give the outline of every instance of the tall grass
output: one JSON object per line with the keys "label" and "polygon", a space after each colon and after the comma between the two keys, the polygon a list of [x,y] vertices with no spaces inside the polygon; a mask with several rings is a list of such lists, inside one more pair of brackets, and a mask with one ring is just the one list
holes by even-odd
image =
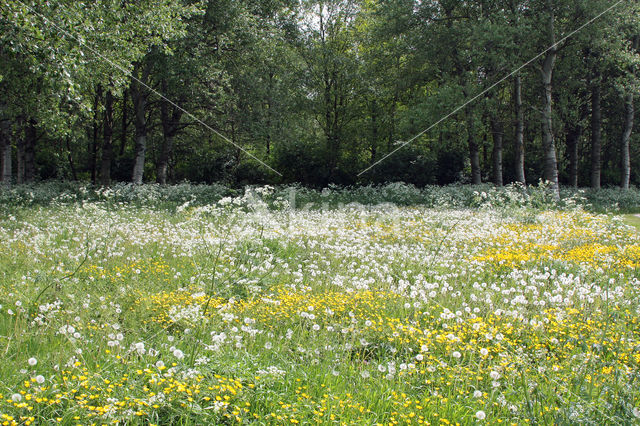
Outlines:
{"label": "tall grass", "polygon": [[528,423],[631,424],[640,420],[640,391],[637,384],[640,361],[639,294],[640,236],[617,216],[594,213],[589,192],[564,194],[559,205],[544,186],[528,188],[457,187],[417,189],[400,183],[381,187],[310,189],[259,187],[236,192],[220,187],[117,187],[108,191],[84,187],[57,187],[53,185],[4,192],[0,225],[0,387],[0,423],[13,424],[234,424],[369,424]]}

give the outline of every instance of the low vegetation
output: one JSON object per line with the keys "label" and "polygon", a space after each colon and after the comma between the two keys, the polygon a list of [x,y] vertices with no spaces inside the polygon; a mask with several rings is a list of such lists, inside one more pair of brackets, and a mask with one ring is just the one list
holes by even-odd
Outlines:
{"label": "low vegetation", "polygon": [[640,235],[619,216],[597,210],[632,209],[637,192],[565,193],[557,203],[545,187],[525,188],[458,187],[417,189],[406,185],[314,191],[300,188],[255,188],[240,192],[225,188],[184,185],[170,189],[158,186],[120,187],[104,191],[88,187],[54,188],[54,184],[3,192],[0,219],[0,351],[0,423],[11,424],[315,424],[513,424],[536,423],[631,424],[640,420],[640,389],[637,385],[640,360]]}

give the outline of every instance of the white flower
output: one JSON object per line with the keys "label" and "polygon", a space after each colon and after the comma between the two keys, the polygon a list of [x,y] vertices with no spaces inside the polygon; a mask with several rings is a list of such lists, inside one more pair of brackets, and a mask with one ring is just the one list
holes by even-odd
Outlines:
{"label": "white flower", "polygon": [[39,384],[43,384],[45,380],[45,378],[41,375],[37,375],[35,378],[36,382]]}
{"label": "white flower", "polygon": [[35,366],[37,363],[37,359],[33,357],[28,359],[28,364],[31,366]]}
{"label": "white flower", "polygon": [[184,357],[184,353],[179,349],[175,349],[173,352],[173,354],[176,358],[181,359],[185,358]]}
{"label": "white flower", "polygon": [[163,361],[159,360],[160,361],[157,361],[155,365],[157,368],[161,368],[165,365]]}
{"label": "white flower", "polygon": [[266,342],[264,346],[264,348],[268,350],[272,348],[272,343],[270,342]]}
{"label": "white flower", "polygon": [[480,350],[480,354],[483,356],[487,356],[489,352],[488,349],[484,348],[481,348]]}
{"label": "white flower", "polygon": [[476,412],[475,417],[479,420],[484,420],[486,417],[486,415],[484,411],[481,410]]}
{"label": "white flower", "polygon": [[453,357],[457,359],[461,358],[462,355],[461,354],[459,351],[454,351],[452,354]]}
{"label": "white flower", "polygon": [[20,402],[22,399],[22,395],[18,393],[14,393],[11,397],[12,401],[15,403]]}
{"label": "white flower", "polygon": [[415,357],[417,361],[422,361],[424,358],[425,357],[421,354],[417,354],[419,355],[415,355],[417,356]]}
{"label": "white flower", "polygon": [[479,398],[483,396],[483,394],[480,390],[476,390],[473,395],[475,398]]}
{"label": "white flower", "polygon": [[500,378],[500,373],[496,371],[491,371],[490,374],[491,379],[496,380]]}
{"label": "white flower", "polygon": [[138,342],[133,345],[133,350],[134,350],[140,355],[144,355],[146,351],[144,342]]}
{"label": "white flower", "polygon": [[370,374],[368,370],[363,370],[360,374],[362,378],[366,379],[370,377]]}

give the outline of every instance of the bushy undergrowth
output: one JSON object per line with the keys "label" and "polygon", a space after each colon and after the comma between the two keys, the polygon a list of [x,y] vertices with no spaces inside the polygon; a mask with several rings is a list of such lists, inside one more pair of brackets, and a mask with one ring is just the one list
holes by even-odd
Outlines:
{"label": "bushy undergrowth", "polygon": [[130,205],[164,207],[172,207],[192,201],[200,205],[213,204],[225,196],[234,195],[238,192],[219,184],[206,185],[188,184],[188,183],[166,186],[154,184],[136,185],[119,183],[109,187],[104,187],[68,182],[58,182],[54,181],[27,185],[18,185],[9,190],[5,188],[0,189],[0,205],[9,206],[44,206],[52,204],[69,204],[86,202],[125,203]]}
{"label": "bushy undergrowth", "polygon": [[271,208],[291,207],[313,209],[342,206],[355,203],[363,205],[390,204],[401,206],[420,206],[432,208],[498,208],[509,207],[562,208],[580,206],[586,210],[602,212],[640,212],[640,191],[636,188],[625,190],[618,188],[609,188],[597,190],[587,189],[562,188],[559,199],[555,198],[549,186],[544,184],[525,186],[515,184],[499,187],[488,184],[469,185],[429,186],[420,189],[410,184],[398,183],[377,185],[345,187],[331,186],[322,190],[318,190],[297,185],[281,186],[248,187],[243,190],[232,189],[221,185],[201,185],[185,183],[171,186],[118,184],[108,188],[76,183],[49,182],[40,184],[15,186],[9,190],[0,188],[0,206],[29,206],[91,202],[103,202],[112,204],[125,203],[131,205],[173,209],[181,205],[201,206],[214,204],[224,198],[243,199],[242,203],[259,199]]}

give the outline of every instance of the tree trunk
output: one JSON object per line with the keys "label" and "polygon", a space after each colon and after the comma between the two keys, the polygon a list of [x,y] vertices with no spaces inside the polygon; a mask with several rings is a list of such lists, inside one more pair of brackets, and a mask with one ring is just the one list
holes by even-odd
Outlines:
{"label": "tree trunk", "polygon": [[146,116],[145,112],[146,108],[146,97],[141,93],[141,89],[138,82],[134,82],[131,89],[133,104],[134,104],[135,122],[135,138],[135,160],[132,177],[132,182],[137,185],[142,184],[143,178],[145,160],[147,131],[146,126]]}
{"label": "tree trunk", "polygon": [[[156,176],[157,182],[164,185],[167,181],[167,174],[169,161],[172,153],[174,140],[179,130],[179,126],[183,111],[176,107],[170,105],[168,101],[162,100],[160,106],[161,118],[163,133],[163,140],[160,154],[156,168]],[[165,94],[167,91],[166,82],[162,81],[162,89]]]}
{"label": "tree trunk", "polygon": [[24,149],[24,183],[32,183],[35,179],[35,154],[37,138],[36,120],[30,119],[25,130]]}
{"label": "tree trunk", "polygon": [[165,133],[163,136],[163,141],[159,159],[157,167],[156,172],[157,183],[164,185],[167,183],[167,179],[168,169],[169,160],[173,145],[174,136]]}
{"label": "tree trunk", "polygon": [[99,103],[102,97],[102,86],[98,85],[94,101],[94,114],[93,123],[92,144],[90,145],[89,164],[89,168],[91,176],[91,180],[94,185],[97,180],[97,156],[98,146],[99,124]]}
{"label": "tree trunk", "polygon": [[10,132],[10,123],[7,119],[0,122],[0,152],[1,172],[1,176],[3,184],[6,188],[10,188],[12,177],[12,155]]}
{"label": "tree trunk", "polygon": [[[624,189],[628,189],[630,184],[631,166],[630,157],[630,140],[634,122],[635,116],[633,91],[629,90],[625,97],[625,120],[622,138],[622,165],[621,187]],[[640,35],[634,35],[632,43],[634,52],[638,52],[638,48],[640,47]],[[635,70],[632,74],[635,79]]]}
{"label": "tree trunk", "polygon": [[591,134],[591,187],[595,189],[599,189],[601,185],[601,124],[602,120],[601,111],[601,90],[599,73],[596,73],[592,87],[592,99]]}
{"label": "tree trunk", "polygon": [[[142,184],[144,171],[147,133],[146,112],[147,94],[143,92],[145,90],[140,82],[146,82],[150,71],[148,66],[142,65],[142,74],[139,79],[133,81],[130,88],[132,100],[134,108],[135,120],[135,159],[132,177],[132,182],[137,185]],[[140,66],[138,65],[133,75],[139,75],[138,70]]]}
{"label": "tree trunk", "polygon": [[377,155],[378,133],[379,133],[378,126],[378,108],[377,103],[375,99],[373,99],[371,105],[371,143],[370,148],[371,152],[371,156],[370,160],[372,165],[377,159]]}
{"label": "tree trunk", "polygon": [[470,105],[465,108],[468,134],[468,144],[470,159],[472,184],[481,184],[482,180],[481,180],[480,157],[479,148],[475,138],[475,134],[473,110]]}
{"label": "tree trunk", "polygon": [[18,134],[16,138],[16,184],[20,185],[24,183],[25,157],[24,127],[24,121],[23,117],[19,117],[17,121],[17,129]]}
{"label": "tree trunk", "polygon": [[498,186],[503,186],[503,175],[502,171],[503,161],[502,157],[503,155],[503,147],[504,129],[502,124],[494,114],[491,114],[491,128],[493,139],[493,176],[494,184]]}
{"label": "tree trunk", "polygon": [[388,127],[389,131],[387,139],[387,152],[391,152],[395,141],[396,134],[395,129],[396,131],[396,126],[397,104],[399,99],[399,95],[397,89],[395,90],[393,101],[392,99],[389,115],[389,125]]}
{"label": "tree trunk", "polygon": [[268,95],[266,101],[266,133],[265,137],[266,141],[266,153],[268,157],[271,152],[271,136],[272,132],[273,100],[272,96],[273,94],[273,83],[274,73],[269,71],[269,76]]}
{"label": "tree trunk", "polygon": [[73,181],[78,181],[78,179],[75,164],[73,159],[72,152],[70,144],[70,139],[67,135],[66,142],[66,146],[67,156]]}
{"label": "tree trunk", "polygon": [[517,181],[524,185],[526,182],[524,167],[524,123],[522,105],[522,84],[521,75],[516,75],[514,82],[515,117],[515,144],[514,148],[515,154],[515,169]]}
{"label": "tree trunk", "polygon": [[543,96],[542,125],[544,160],[544,177],[546,181],[550,182],[555,193],[555,197],[559,199],[559,186],[556,151],[553,130],[552,105],[552,79],[553,69],[557,54],[557,48],[555,39],[554,20],[554,14],[552,8],[551,0],[547,0],[547,11],[549,14],[549,36],[552,46],[547,52],[541,69],[540,69],[544,91]]}
{"label": "tree trunk", "polygon": [[579,125],[566,123],[565,127],[567,150],[569,158],[569,184],[575,188],[578,188],[578,179],[579,141],[582,134],[582,127]]}
{"label": "tree trunk", "polygon": [[107,90],[105,98],[105,109],[103,127],[103,143],[102,147],[101,176],[101,183],[103,186],[107,186],[111,184],[111,167],[113,152],[113,96],[110,90]]}
{"label": "tree trunk", "polygon": [[624,129],[622,137],[622,176],[621,187],[628,190],[630,182],[631,167],[630,158],[630,139],[633,128],[635,112],[634,109],[634,97],[632,92],[628,92],[625,97],[625,116]]}
{"label": "tree trunk", "polygon": [[123,92],[122,108],[121,137],[119,151],[118,155],[121,157],[124,155],[127,139],[128,121],[128,91],[126,88]]}

